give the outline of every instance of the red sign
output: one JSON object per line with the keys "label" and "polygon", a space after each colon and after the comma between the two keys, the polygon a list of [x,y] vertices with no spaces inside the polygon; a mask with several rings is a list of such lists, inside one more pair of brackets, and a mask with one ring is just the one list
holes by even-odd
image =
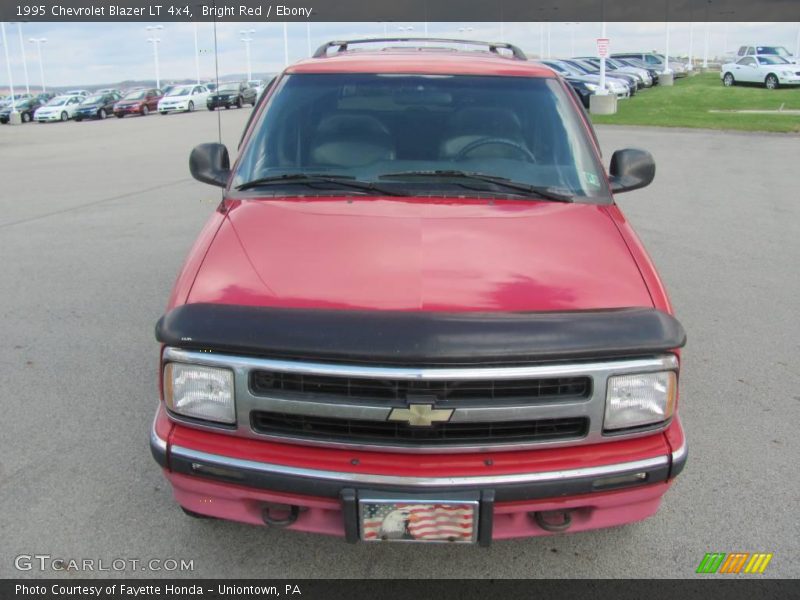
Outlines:
{"label": "red sign", "polygon": [[597,46],[597,52],[599,57],[603,58],[607,58],[609,54],[609,38],[599,38],[596,40]]}

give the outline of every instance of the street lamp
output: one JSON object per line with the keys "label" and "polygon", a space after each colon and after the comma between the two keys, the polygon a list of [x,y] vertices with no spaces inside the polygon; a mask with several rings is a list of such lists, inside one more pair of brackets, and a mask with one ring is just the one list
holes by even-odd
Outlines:
{"label": "street lamp", "polygon": [[41,47],[42,44],[47,42],[47,38],[30,38],[29,43],[36,44],[37,48],[38,60],[39,64],[40,76],[41,85],[43,94],[46,90],[46,89],[43,71],[43,65]]}
{"label": "street lamp", "polygon": [[2,32],[2,38],[7,70],[11,100],[11,109],[12,113],[15,112],[15,98],[11,67],[6,36],[5,29],[5,23],[0,21],[0,29]]}
{"label": "street lamp", "polygon": [[26,91],[27,94],[30,94],[29,76],[28,75],[27,61],[23,39],[21,26],[21,22],[10,22],[17,25],[20,50],[22,57]]}
{"label": "street lamp", "polygon": [[575,45],[575,27],[569,27],[572,26],[576,26],[580,24],[579,22],[565,22],[564,24],[569,28],[570,32],[571,56],[576,56]]}
{"label": "street lamp", "polygon": [[194,32],[194,52],[196,75],[196,82],[199,86],[200,82],[200,72],[199,57],[198,34],[198,22],[194,20],[193,24]]}
{"label": "street lamp", "polygon": [[[161,39],[157,37],[152,37],[147,39],[147,42],[153,44],[154,56],[155,74],[156,84],[156,88],[160,88],[159,62],[158,51],[158,45],[161,41]],[[146,29],[148,31],[156,31],[164,29],[162,25],[155,25],[153,26],[147,26]]]}
{"label": "street lamp", "polygon": [[251,66],[250,43],[254,40],[250,36],[255,33],[255,29],[250,29],[248,30],[240,30],[240,33],[243,37],[239,39],[245,44],[246,56],[247,75],[247,79],[249,82],[252,78]]}

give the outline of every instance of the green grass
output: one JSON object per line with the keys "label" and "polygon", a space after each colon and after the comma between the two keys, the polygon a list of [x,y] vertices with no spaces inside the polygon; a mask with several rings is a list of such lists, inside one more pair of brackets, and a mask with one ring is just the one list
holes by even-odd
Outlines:
{"label": "green grass", "polygon": [[800,110],[800,86],[770,90],[760,87],[738,85],[728,89],[722,85],[718,71],[676,80],[673,87],[658,86],[642,91],[633,98],[618,102],[618,112],[614,115],[591,115],[594,124],[606,124],[719,129],[753,131],[788,132],[800,132],[800,115],[784,115],[725,113],[713,113],[708,110],[779,109],[783,104],[785,109]]}

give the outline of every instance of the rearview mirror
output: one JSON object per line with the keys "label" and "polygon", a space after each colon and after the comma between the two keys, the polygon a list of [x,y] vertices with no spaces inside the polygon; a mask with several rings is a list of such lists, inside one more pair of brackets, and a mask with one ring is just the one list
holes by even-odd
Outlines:
{"label": "rearview mirror", "polygon": [[223,144],[215,143],[205,143],[197,146],[192,150],[189,161],[190,171],[193,177],[201,182],[220,187],[226,187],[230,174],[230,161],[227,148]]}
{"label": "rearview mirror", "polygon": [[614,152],[611,159],[609,177],[612,192],[617,193],[630,191],[642,188],[648,185],[653,181],[655,174],[655,163],[651,154],[645,150],[629,148]]}

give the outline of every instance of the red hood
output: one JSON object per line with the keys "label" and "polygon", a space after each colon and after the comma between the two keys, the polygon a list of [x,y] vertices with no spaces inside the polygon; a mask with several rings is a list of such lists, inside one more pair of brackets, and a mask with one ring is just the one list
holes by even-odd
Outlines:
{"label": "red hood", "polygon": [[650,295],[623,239],[603,207],[583,204],[522,202],[378,200],[336,199],[246,201],[234,204],[208,252],[187,301],[273,306],[455,311],[510,310],[577,310],[652,305]]}

